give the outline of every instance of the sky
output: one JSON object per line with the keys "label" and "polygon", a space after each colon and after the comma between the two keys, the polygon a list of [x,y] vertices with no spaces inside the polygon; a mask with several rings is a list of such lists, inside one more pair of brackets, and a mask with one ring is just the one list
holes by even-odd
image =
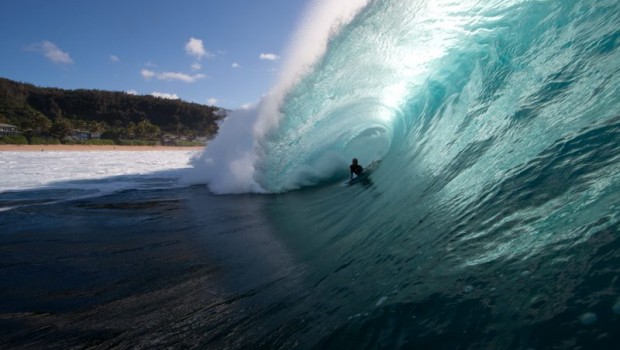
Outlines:
{"label": "sky", "polygon": [[67,89],[91,89],[121,91],[141,95],[152,95],[233,109],[257,103],[275,84],[282,61],[282,56],[308,4],[307,0],[80,0],[0,0],[0,77],[45,87],[57,87]]}

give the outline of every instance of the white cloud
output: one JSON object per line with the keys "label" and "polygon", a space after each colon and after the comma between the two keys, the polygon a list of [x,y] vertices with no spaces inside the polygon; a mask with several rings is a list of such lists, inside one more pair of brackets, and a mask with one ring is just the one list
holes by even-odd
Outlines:
{"label": "white cloud", "polygon": [[157,78],[161,80],[170,81],[182,81],[188,83],[192,83],[200,79],[206,78],[206,75],[202,74],[189,75],[184,73],[172,72],[163,72],[157,74]]}
{"label": "white cloud", "polygon": [[159,80],[170,81],[180,81],[188,83],[193,83],[198,80],[208,77],[204,74],[197,74],[191,75],[183,73],[177,72],[156,72],[145,69],[141,69],[141,75],[147,80],[154,78]]}
{"label": "white cloud", "polygon": [[120,61],[119,57],[115,55],[110,55],[109,57],[110,61],[115,62],[116,62]]}
{"label": "white cloud", "polygon": [[169,93],[157,92],[152,92],[151,95],[155,97],[166,99],[179,99],[178,95]]}
{"label": "white cloud", "polygon": [[211,105],[216,105],[218,101],[216,98],[209,98],[207,101],[208,104]]}
{"label": "white cloud", "polygon": [[138,92],[135,90],[128,90],[127,89],[126,94],[133,95],[138,95]]}
{"label": "white cloud", "polygon": [[149,79],[155,76],[157,74],[154,72],[146,69],[142,69],[141,71],[141,75],[146,79]]}
{"label": "white cloud", "polygon": [[214,55],[205,50],[202,40],[191,37],[185,46],[185,50],[188,55],[193,56],[199,59],[200,59],[204,56],[207,57],[211,57]]}
{"label": "white cloud", "polygon": [[235,62],[235,63],[232,64],[232,68],[241,68],[241,65]]}
{"label": "white cloud", "polygon": [[280,56],[277,55],[272,53],[261,53],[259,57],[262,60],[268,60],[275,61],[280,59]]}
{"label": "white cloud", "polygon": [[74,62],[71,58],[69,54],[63,51],[53,43],[47,40],[32,45],[27,49],[42,53],[44,56],[54,63],[61,64],[70,64]]}
{"label": "white cloud", "polygon": [[197,71],[202,69],[202,65],[199,63],[193,63],[191,66],[192,70],[193,70]]}

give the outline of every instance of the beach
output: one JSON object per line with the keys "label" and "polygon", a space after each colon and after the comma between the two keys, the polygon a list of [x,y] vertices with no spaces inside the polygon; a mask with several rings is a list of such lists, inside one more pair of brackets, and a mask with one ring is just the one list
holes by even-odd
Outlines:
{"label": "beach", "polygon": [[0,152],[30,152],[53,151],[198,151],[205,148],[202,146],[192,147],[170,146],[133,146],[111,145],[70,145],[58,144],[56,145],[0,145]]}

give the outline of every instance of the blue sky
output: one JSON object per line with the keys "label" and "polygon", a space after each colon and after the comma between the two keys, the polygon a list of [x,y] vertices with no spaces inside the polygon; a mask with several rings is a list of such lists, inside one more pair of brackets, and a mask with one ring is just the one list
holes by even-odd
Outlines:
{"label": "blue sky", "polygon": [[178,0],[172,1],[150,0],[1,0],[0,5],[0,76],[40,86],[73,89],[79,88],[124,91],[143,95],[152,94],[229,108],[234,108],[257,102],[275,83],[282,55],[307,5],[308,0]]}

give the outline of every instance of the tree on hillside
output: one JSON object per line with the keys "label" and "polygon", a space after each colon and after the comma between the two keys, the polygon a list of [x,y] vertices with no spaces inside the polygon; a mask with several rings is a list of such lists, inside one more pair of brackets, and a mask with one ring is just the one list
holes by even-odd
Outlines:
{"label": "tree on hillside", "polygon": [[63,111],[53,96],[49,97],[47,102],[49,110],[53,118],[58,119],[63,117]]}
{"label": "tree on hillside", "polygon": [[88,131],[92,133],[102,133],[108,129],[109,129],[109,127],[105,122],[95,121],[79,120],[79,119],[72,122],[73,126],[78,129]]}
{"label": "tree on hillside", "polygon": [[22,119],[21,124],[20,122],[19,127],[27,138],[29,138],[35,135],[40,135],[49,131],[52,126],[52,122],[48,118],[42,114],[38,113],[33,113],[32,115]]}
{"label": "tree on hillside", "polygon": [[87,129],[90,131],[96,133],[102,133],[108,129],[109,127],[105,122],[95,121],[89,121]]}
{"label": "tree on hillside", "polygon": [[50,129],[50,134],[56,138],[60,139],[58,140],[63,140],[66,136],[70,134],[73,129],[73,127],[71,123],[66,119],[62,118],[55,119]]}
{"label": "tree on hillside", "polygon": [[135,134],[137,138],[142,139],[150,139],[157,138],[161,133],[160,128],[146,120],[143,120],[137,124],[134,129]]}

